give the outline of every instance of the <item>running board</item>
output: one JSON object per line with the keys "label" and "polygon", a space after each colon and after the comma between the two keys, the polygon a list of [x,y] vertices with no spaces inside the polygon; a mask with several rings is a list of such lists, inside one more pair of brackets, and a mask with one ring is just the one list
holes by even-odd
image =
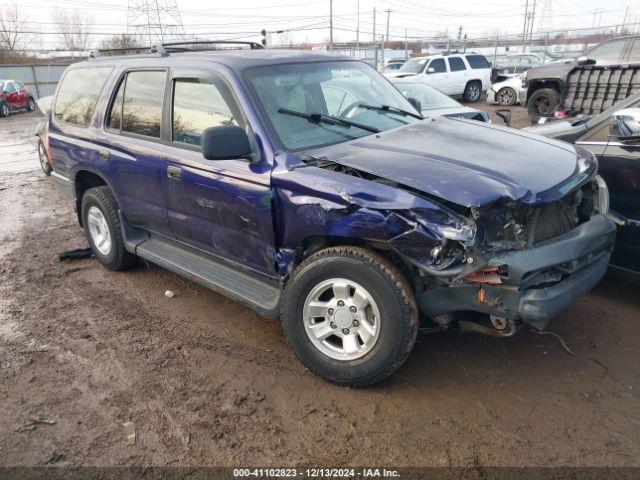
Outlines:
{"label": "running board", "polygon": [[259,314],[268,318],[277,318],[280,314],[280,306],[281,288],[276,281],[243,272],[224,263],[209,255],[171,241],[152,236],[147,240],[143,240],[135,246],[135,254],[144,259],[233,299],[253,309]]}

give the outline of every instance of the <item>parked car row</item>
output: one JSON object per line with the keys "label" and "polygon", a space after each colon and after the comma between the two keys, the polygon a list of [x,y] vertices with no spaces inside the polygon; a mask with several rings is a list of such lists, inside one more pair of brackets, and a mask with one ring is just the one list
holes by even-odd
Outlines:
{"label": "parked car row", "polygon": [[[597,158],[584,147],[463,117],[478,116],[446,101],[419,77],[433,75],[440,59],[447,70],[461,61],[473,82],[475,70],[489,70],[473,55],[427,57],[409,67],[419,73],[395,81],[399,91],[366,64],[333,54],[263,50],[253,44],[251,50],[174,51],[161,47],[160,54],[99,58],[73,65],[63,75],[45,131],[52,178],[71,196],[95,258],[112,270],[124,269],[141,257],[234,298],[267,317],[281,317],[285,334],[299,360],[316,374],[342,385],[361,386],[382,380],[399,368],[411,351],[419,328],[428,331],[473,331],[502,337],[512,335],[525,324],[541,329],[578,296],[593,287],[605,273],[615,241],[616,226],[608,211],[608,191],[597,171]],[[619,131],[633,127],[631,121],[623,120]]]}

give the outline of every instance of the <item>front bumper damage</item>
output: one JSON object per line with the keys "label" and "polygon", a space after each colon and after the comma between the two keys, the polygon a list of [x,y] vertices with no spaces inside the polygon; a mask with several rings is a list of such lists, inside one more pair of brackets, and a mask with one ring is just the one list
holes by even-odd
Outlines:
{"label": "front bumper damage", "polygon": [[595,286],[604,275],[612,252],[616,234],[616,224],[604,215],[595,215],[591,219],[565,234],[536,247],[496,256],[488,261],[487,267],[498,268],[508,273],[501,285],[460,283],[429,289],[417,294],[417,300],[422,313],[431,317],[452,312],[471,311],[484,313],[513,320],[520,320],[539,329],[544,329],[550,320],[564,309],[578,296],[585,293]]}

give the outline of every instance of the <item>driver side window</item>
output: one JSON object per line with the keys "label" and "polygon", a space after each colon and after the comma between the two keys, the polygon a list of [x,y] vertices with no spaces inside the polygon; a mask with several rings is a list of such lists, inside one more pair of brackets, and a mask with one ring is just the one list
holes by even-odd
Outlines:
{"label": "driver side window", "polygon": [[5,92],[7,93],[11,93],[15,91],[15,90],[14,86],[12,82],[7,82],[5,86]]}
{"label": "driver side window", "polygon": [[626,40],[622,40],[620,41],[613,41],[594,48],[587,56],[590,60],[594,60],[598,64],[611,64],[619,61],[626,42]]}
{"label": "driver side window", "polygon": [[334,116],[338,116],[345,108],[354,103],[358,100],[350,93],[344,89],[329,85],[324,84],[321,87],[325,102],[328,115]]}
{"label": "driver side window", "polygon": [[446,73],[446,67],[444,59],[440,58],[431,61],[428,67],[428,68],[432,68],[434,69],[434,73]]}

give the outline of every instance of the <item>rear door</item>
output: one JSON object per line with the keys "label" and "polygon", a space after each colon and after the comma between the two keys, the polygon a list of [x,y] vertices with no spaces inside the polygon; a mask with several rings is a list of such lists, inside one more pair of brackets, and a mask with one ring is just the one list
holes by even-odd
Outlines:
{"label": "rear door", "polygon": [[450,79],[450,89],[452,90],[446,93],[459,95],[463,93],[468,79],[468,73],[466,65],[463,59],[458,56],[447,57]]}
{"label": "rear door", "polygon": [[164,148],[161,138],[163,104],[167,79],[167,69],[132,69],[122,73],[112,95],[108,108],[101,140],[103,146],[96,164],[98,171],[111,181],[115,193],[120,207],[127,220],[133,225],[153,232],[170,235],[167,213],[162,187],[162,180],[166,172],[166,162],[163,156]]}
{"label": "rear door", "polygon": [[271,167],[265,160],[254,162],[244,158],[212,161],[203,158],[200,145],[203,129],[223,125],[237,125],[250,130],[240,105],[229,84],[221,74],[212,70],[173,69],[171,73],[171,84],[167,91],[168,105],[165,111],[169,133],[166,152],[167,166],[163,179],[171,231],[178,240],[210,253],[236,262],[267,274],[273,274],[275,270],[274,234],[272,218],[270,182]]}

